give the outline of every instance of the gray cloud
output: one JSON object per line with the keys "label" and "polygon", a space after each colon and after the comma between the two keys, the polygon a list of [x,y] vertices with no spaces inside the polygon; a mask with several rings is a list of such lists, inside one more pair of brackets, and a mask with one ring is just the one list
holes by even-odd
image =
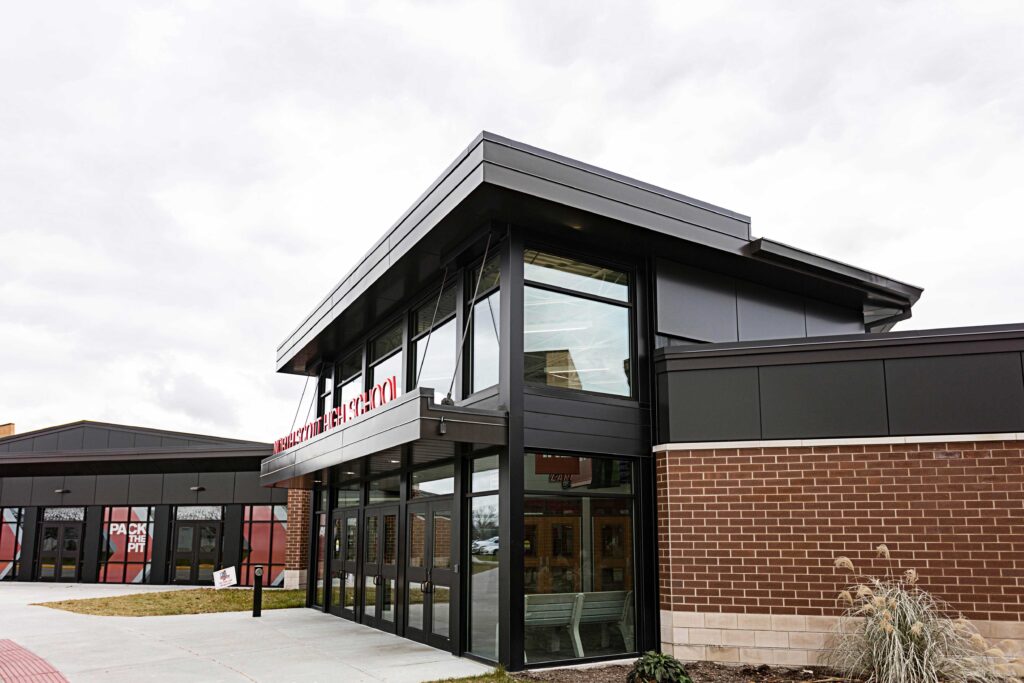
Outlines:
{"label": "gray cloud", "polygon": [[793,3],[476,3],[192,2],[52,7],[25,3],[10,7],[0,28],[0,417],[26,429],[85,417],[270,440],[289,428],[304,380],[272,373],[274,349],[284,336],[482,127],[753,215],[755,232],[927,287],[909,328],[1024,320],[1019,262],[1024,236],[1015,224],[1024,172],[1023,12],[1018,3],[841,2]]}

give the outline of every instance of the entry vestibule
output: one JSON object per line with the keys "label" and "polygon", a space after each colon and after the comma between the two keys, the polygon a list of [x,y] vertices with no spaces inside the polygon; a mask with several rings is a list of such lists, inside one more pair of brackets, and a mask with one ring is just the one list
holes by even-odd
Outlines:
{"label": "entry vestibule", "polygon": [[[517,505],[524,539],[522,553],[511,570],[524,576],[523,594],[502,597],[503,549],[508,548],[508,533],[500,523],[502,449],[474,451],[466,443],[453,448],[458,451],[450,460],[422,464],[414,462],[415,442],[398,453],[378,454],[326,470],[315,500],[313,534],[320,550],[312,568],[311,603],[332,614],[462,655],[498,662],[501,629],[512,628],[529,664],[632,654],[636,649],[634,462],[628,459],[531,452],[516,460],[524,475],[524,494]],[[514,626],[506,622],[507,598],[524,604],[523,622]]]}

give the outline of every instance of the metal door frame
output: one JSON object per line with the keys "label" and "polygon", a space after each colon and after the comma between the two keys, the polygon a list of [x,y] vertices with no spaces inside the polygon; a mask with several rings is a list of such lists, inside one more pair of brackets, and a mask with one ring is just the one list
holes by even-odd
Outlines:
{"label": "metal door frame", "polygon": [[[44,521],[39,524],[38,532],[40,545],[46,527],[56,527],[58,531],[57,536],[57,548],[55,553],[54,572],[53,577],[42,577],[42,565],[44,553],[40,548],[35,564],[35,581],[75,583],[80,582],[83,559],[82,546],[85,522],[69,521]],[[63,561],[65,553],[64,549],[65,529],[76,526],[78,533],[78,546],[75,552],[76,559],[73,579],[69,579],[63,576]]]}
{"label": "metal door frame", "polygon": [[[325,591],[327,595],[327,609],[336,616],[355,621],[361,616],[362,582],[361,564],[362,536],[361,507],[347,507],[332,510],[330,516],[330,543],[328,565],[329,590]],[[339,598],[344,594],[347,577],[353,577],[354,594],[352,604],[347,606],[343,599],[336,600],[333,589],[335,579],[339,580]],[[355,519],[356,539],[354,557],[347,557],[346,537],[347,523],[351,519]],[[340,522],[340,534],[335,528],[336,522]],[[340,555],[340,559],[336,559],[335,555]]]}
{"label": "metal door frame", "polygon": [[[198,577],[199,569],[199,527],[205,525],[215,526],[216,530],[216,557],[214,561],[214,571],[220,565],[223,554],[223,520],[173,520],[170,542],[170,552],[169,583],[180,585],[212,585],[214,581],[199,581]],[[185,527],[193,527],[192,546],[191,551],[187,554],[191,556],[189,579],[185,582],[177,579],[177,559],[179,555],[178,546],[178,536],[180,529]]]}

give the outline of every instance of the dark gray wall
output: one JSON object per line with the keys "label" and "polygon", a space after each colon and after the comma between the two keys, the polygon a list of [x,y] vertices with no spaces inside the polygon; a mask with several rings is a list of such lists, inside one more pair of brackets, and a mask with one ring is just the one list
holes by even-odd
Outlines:
{"label": "dark gray wall", "polygon": [[[0,477],[0,506],[123,505],[194,504],[242,504],[287,503],[287,490],[260,487],[258,483],[259,472],[222,472],[110,475],[87,475],[16,477]],[[192,486],[201,486],[203,491],[191,491]]]}
{"label": "dark gray wall", "polygon": [[[937,356],[937,349],[920,347],[921,356],[849,360],[835,360],[837,352],[822,352],[820,362],[786,362],[778,358],[759,357],[748,367],[723,367],[667,371],[659,374],[659,440],[666,442],[689,442],[739,440],[1024,432],[1024,359],[1019,351]],[[907,348],[898,351],[884,350],[892,355],[907,355]],[[743,357],[733,356],[732,364],[742,364]],[[806,360],[813,355],[805,353],[799,358]]]}
{"label": "dark gray wall", "polygon": [[49,453],[88,450],[149,448],[200,449],[207,447],[243,444],[247,442],[196,435],[170,434],[162,431],[103,424],[75,424],[48,429],[40,433],[28,433],[0,439],[0,453]]}
{"label": "dark gray wall", "polygon": [[716,273],[659,259],[656,263],[656,327],[658,333],[702,342],[725,342],[859,333],[865,331],[862,312]]}

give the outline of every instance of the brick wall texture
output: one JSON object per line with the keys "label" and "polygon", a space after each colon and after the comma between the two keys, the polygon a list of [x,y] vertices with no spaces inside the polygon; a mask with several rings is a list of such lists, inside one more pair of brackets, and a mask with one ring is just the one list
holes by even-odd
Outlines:
{"label": "brick wall texture", "polygon": [[289,489],[288,494],[288,520],[286,552],[286,570],[302,570],[307,567],[309,547],[309,535],[312,500],[312,491],[297,489]]}
{"label": "brick wall texture", "polygon": [[673,613],[697,614],[720,613],[831,617],[840,613],[835,595],[849,582],[849,574],[832,566],[836,556],[849,556],[861,574],[881,574],[891,565],[876,556],[875,547],[884,542],[891,551],[893,570],[917,569],[921,584],[973,620],[1024,622],[1024,441],[982,441],[976,442],[669,451],[657,453],[658,519],[661,609]]}

